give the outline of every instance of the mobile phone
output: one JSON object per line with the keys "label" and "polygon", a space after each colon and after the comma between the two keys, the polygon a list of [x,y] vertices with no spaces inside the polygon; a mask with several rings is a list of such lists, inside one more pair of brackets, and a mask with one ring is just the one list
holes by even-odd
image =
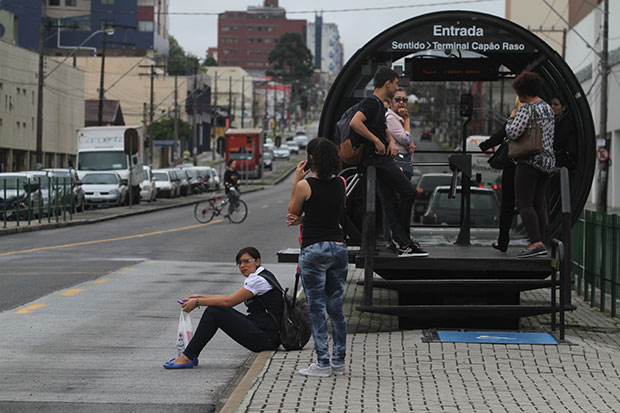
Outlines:
{"label": "mobile phone", "polygon": [[304,171],[309,171],[312,165],[312,158],[308,157],[306,160],[306,165],[304,167]]}
{"label": "mobile phone", "polygon": [[176,301],[180,304],[182,304],[186,303],[186,300],[179,299]]}

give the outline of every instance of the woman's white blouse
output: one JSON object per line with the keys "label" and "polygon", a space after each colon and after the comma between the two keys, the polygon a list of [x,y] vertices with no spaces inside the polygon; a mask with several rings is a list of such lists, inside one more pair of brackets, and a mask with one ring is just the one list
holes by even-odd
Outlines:
{"label": "woman's white blouse", "polygon": [[264,294],[273,288],[266,279],[259,275],[257,275],[265,269],[261,265],[256,271],[248,276],[244,282],[244,288],[251,292],[256,296],[262,295]]}

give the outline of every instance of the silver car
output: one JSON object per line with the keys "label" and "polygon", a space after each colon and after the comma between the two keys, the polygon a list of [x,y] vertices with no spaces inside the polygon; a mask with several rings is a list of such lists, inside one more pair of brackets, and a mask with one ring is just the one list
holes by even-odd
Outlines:
{"label": "silver car", "polygon": [[151,168],[148,166],[143,166],[143,179],[140,185],[140,199],[144,201],[151,202],[155,200],[157,195],[157,187],[152,174]]}
{"label": "silver car", "polygon": [[178,181],[175,174],[170,171],[162,169],[156,169],[152,171],[153,173],[153,179],[155,183],[157,190],[158,196],[166,198],[173,198],[178,196],[179,187],[178,185]]}
{"label": "silver car", "polygon": [[127,184],[123,181],[118,173],[114,172],[90,172],[85,174],[82,180],[82,187],[85,193],[87,207],[92,206],[119,206],[129,203],[128,190]]}

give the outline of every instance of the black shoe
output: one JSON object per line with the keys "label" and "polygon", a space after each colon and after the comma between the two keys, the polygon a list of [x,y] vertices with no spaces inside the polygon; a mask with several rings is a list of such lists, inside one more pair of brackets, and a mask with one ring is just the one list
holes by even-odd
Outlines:
{"label": "black shoe", "polygon": [[399,248],[398,251],[398,257],[425,257],[429,255],[429,253],[423,250],[417,242],[411,242],[411,243]]}
{"label": "black shoe", "polygon": [[497,242],[493,242],[491,246],[493,248],[502,252],[506,252],[508,247],[508,245],[506,244],[500,244],[500,243],[496,241]]}

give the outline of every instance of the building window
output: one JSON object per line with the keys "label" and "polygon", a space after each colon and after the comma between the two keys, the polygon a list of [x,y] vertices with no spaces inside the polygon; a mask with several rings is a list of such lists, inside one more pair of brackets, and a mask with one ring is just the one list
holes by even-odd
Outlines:
{"label": "building window", "polygon": [[154,6],[154,0],[138,0],[137,5],[140,6]]}
{"label": "building window", "polygon": [[60,0],[49,0],[49,6],[60,6]]}
{"label": "building window", "polygon": [[138,21],[138,30],[142,32],[153,32],[154,30],[154,22],[152,21]]}
{"label": "building window", "polygon": [[104,5],[114,5],[114,0],[101,0],[101,4]]}
{"label": "building window", "polygon": [[74,7],[77,5],[77,0],[65,0],[65,6],[69,6]]}

